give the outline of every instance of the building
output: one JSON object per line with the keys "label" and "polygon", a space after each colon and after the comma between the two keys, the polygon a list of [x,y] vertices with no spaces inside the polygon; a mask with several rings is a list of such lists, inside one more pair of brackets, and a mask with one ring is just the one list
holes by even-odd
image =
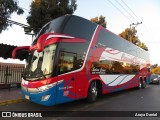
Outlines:
{"label": "building", "polygon": [[25,65],[24,64],[20,64],[4,63],[0,62],[0,88],[7,88],[16,87],[20,86],[21,80],[24,70]]}

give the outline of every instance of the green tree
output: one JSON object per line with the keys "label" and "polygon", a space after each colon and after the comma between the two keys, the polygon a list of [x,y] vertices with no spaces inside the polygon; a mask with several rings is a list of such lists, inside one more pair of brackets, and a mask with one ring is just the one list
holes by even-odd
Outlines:
{"label": "green tree", "polygon": [[123,32],[118,35],[125,39],[131,42],[141,48],[147,51],[148,51],[148,47],[144,44],[146,43],[144,43],[139,40],[138,36],[136,36],[136,32],[138,32],[134,29],[126,28]]}
{"label": "green tree", "polygon": [[77,7],[76,0],[35,0],[33,1],[32,1],[30,10],[30,14],[27,18],[27,21],[29,25],[30,25],[32,29],[33,27],[34,32],[37,33],[41,27],[51,20],[66,14],[73,14]]}
{"label": "green tree", "polygon": [[4,30],[6,30],[9,25],[12,25],[6,20],[10,18],[12,13],[15,12],[19,15],[22,14],[24,13],[22,12],[24,12],[22,8],[18,6],[18,1],[16,0],[0,0],[0,33]]}
{"label": "green tree", "polygon": [[100,17],[91,18],[91,20],[89,20],[100,25],[104,27],[105,29],[107,24],[107,23],[104,16],[101,15]]}

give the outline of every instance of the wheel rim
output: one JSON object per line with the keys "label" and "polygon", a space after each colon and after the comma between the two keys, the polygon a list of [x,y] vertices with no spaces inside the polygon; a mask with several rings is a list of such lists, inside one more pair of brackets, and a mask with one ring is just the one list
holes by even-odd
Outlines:
{"label": "wheel rim", "polygon": [[139,82],[139,88],[143,87],[142,86],[141,82]]}
{"label": "wheel rim", "polygon": [[92,94],[94,94],[94,96],[97,96],[98,90],[97,92],[96,82],[92,88]]}
{"label": "wheel rim", "polygon": [[143,85],[145,89],[146,86],[146,81],[143,81]]}

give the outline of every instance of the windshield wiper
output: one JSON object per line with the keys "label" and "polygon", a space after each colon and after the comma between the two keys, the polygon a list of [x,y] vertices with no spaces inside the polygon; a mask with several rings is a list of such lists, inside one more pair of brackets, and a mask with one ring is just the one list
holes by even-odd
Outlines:
{"label": "windshield wiper", "polygon": [[43,73],[44,78],[45,77],[52,74],[53,73],[50,73],[46,74],[44,75]]}
{"label": "windshield wiper", "polygon": [[47,76],[53,74],[51,73],[47,74],[43,75],[45,74],[41,74],[41,76],[35,76],[37,75],[33,76],[34,75],[30,76],[26,76],[24,75],[21,77],[25,80],[31,80],[31,81],[43,79],[47,79],[46,75]]}

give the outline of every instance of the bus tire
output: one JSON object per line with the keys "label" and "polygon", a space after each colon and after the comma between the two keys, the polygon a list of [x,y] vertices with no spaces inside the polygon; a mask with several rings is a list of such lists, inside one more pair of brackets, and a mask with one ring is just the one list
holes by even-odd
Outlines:
{"label": "bus tire", "polygon": [[91,82],[91,83],[88,90],[87,101],[90,102],[95,102],[97,98],[98,92],[96,81],[95,81]]}
{"label": "bus tire", "polygon": [[145,80],[143,80],[142,83],[142,88],[146,88],[147,85]]}

